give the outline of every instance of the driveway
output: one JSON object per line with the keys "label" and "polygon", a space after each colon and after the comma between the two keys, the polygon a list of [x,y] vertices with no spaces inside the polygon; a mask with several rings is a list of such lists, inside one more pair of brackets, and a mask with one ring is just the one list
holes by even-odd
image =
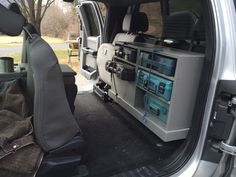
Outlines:
{"label": "driveway", "polygon": [[[21,46],[17,46],[15,47],[0,47],[0,56],[5,56],[17,53],[21,53],[22,49],[22,48]],[[54,49],[67,49],[67,44],[50,44],[50,46]]]}

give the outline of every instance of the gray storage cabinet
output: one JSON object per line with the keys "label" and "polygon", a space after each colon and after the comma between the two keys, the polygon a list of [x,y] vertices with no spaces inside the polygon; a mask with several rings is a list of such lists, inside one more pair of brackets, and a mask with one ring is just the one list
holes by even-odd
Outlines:
{"label": "gray storage cabinet", "polygon": [[[133,63],[121,57],[115,57],[117,61],[126,63],[136,67],[136,73],[141,70],[150,73],[150,75],[156,76],[168,81],[172,81],[173,83],[172,91],[170,101],[154,93],[147,88],[142,87],[135,82],[124,81],[116,77],[115,80],[116,88],[118,95],[116,95],[115,87],[113,82],[108,94],[119,104],[123,107],[148,128],[165,142],[187,138],[186,137],[190,128],[192,118],[198,89],[201,72],[204,60],[204,55],[202,54],[164,47],[136,43],[124,44],[120,43],[117,45],[124,45],[132,49],[136,49],[137,55],[136,63]],[[140,60],[143,52],[150,54],[151,56],[158,55],[162,56],[161,63],[165,63],[164,58],[176,60],[175,66],[175,70],[167,68],[163,68],[155,69],[155,67],[150,67],[150,65],[143,65]],[[168,109],[168,114],[166,118],[160,117],[145,107],[145,98],[148,95],[155,103],[155,99]],[[167,59],[166,63],[170,63]],[[163,114],[157,113],[161,116]]]}

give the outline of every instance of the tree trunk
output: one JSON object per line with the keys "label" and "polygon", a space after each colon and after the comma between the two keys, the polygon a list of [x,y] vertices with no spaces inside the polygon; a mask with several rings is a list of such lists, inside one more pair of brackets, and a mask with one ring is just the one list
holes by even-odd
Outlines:
{"label": "tree trunk", "polygon": [[[46,11],[51,5],[55,0],[22,0],[18,0],[20,4],[20,6],[24,16],[26,17],[30,24],[31,23],[35,27],[39,35],[41,35],[41,22],[44,16]],[[43,3],[44,1],[44,5]]]}
{"label": "tree trunk", "polygon": [[33,24],[37,31],[40,36],[41,36],[41,20],[39,21],[37,21]]}

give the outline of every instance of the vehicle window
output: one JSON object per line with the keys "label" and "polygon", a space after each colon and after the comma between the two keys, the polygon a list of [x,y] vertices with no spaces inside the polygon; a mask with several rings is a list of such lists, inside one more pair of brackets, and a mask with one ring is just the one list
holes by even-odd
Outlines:
{"label": "vehicle window", "polygon": [[98,36],[100,35],[99,30],[99,22],[97,20],[96,14],[91,4],[87,4],[85,5],[84,6],[86,15],[90,31],[89,32],[88,36]]}
{"label": "vehicle window", "polygon": [[199,0],[171,0],[169,1],[170,13],[172,13],[180,11],[190,11],[200,16],[202,13],[201,14],[201,9],[200,7],[201,3],[199,3]]}
{"label": "vehicle window", "polygon": [[105,4],[104,4],[100,2],[98,3],[102,14],[104,21],[106,16],[107,10]]}
{"label": "vehicle window", "polygon": [[156,37],[160,37],[162,33],[162,22],[161,7],[160,2],[151,2],[153,3],[148,3],[140,4],[140,10],[138,11],[146,13],[147,16],[149,21],[149,29],[146,33],[146,34],[151,35]]}

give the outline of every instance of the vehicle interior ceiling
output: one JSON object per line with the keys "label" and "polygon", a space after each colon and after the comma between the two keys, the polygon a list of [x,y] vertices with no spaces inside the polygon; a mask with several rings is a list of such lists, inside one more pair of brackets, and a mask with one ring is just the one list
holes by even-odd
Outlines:
{"label": "vehicle interior ceiling", "polygon": [[[176,156],[179,152],[188,139],[168,142],[164,142],[141,124],[131,115],[117,104],[113,102],[104,103],[100,99],[93,94],[77,95],[76,104],[76,110],[75,115],[79,117],[78,121],[84,133],[84,137],[88,144],[88,148],[84,158],[92,177],[93,176],[107,176],[140,167],[144,165],[163,162],[170,157],[172,161],[175,158],[170,155]],[[204,21],[201,12],[193,11],[199,8],[189,10],[188,8],[178,9],[174,12],[170,12],[168,0],[160,3],[161,7],[162,23],[163,24],[162,33],[157,36],[145,32],[131,31],[123,31],[122,26],[123,20],[127,13],[134,13],[139,11],[141,4],[148,1],[143,1],[127,0],[123,1],[109,0],[99,1],[107,4],[108,10],[107,17],[105,21],[104,38],[104,42],[109,43],[113,43],[118,33],[124,33],[134,35],[138,35],[136,42],[178,49],[190,52],[205,53],[206,46]],[[139,17],[139,24],[142,28],[142,19]],[[155,3],[160,1],[149,1]],[[121,41],[125,43],[130,41]]]}

